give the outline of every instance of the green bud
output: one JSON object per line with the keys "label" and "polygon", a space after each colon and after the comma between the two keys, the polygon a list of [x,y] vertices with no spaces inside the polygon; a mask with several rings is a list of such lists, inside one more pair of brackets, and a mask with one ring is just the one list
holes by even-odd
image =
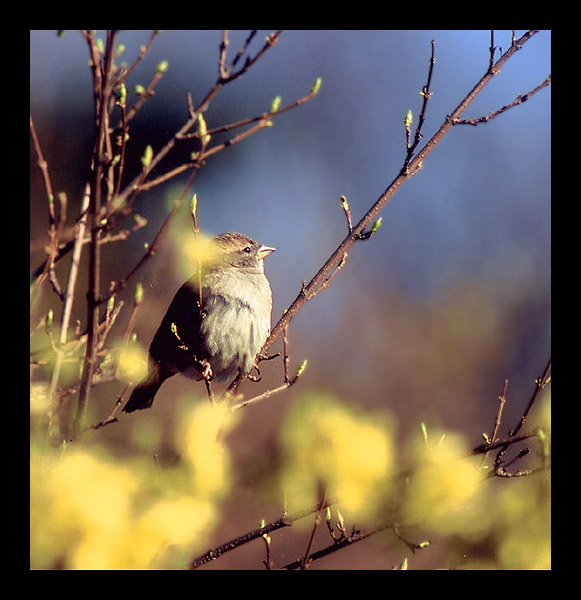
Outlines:
{"label": "green bud", "polygon": [[337,513],[338,527],[340,531],[345,531],[345,523],[344,518],[339,510],[337,510]]}
{"label": "green bud", "polygon": [[315,95],[318,94],[319,91],[322,83],[322,79],[320,77],[316,79],[316,80],[312,87],[311,92],[311,94]]}
{"label": "green bud", "polygon": [[104,43],[102,39],[100,38],[99,37],[96,41],[96,46],[99,53],[103,54],[104,50]]}
{"label": "green bud", "polygon": [[144,154],[141,158],[141,161],[144,168],[148,168],[151,163],[151,162],[153,155],[153,151],[151,145],[147,145]]}
{"label": "green bud", "polygon": [[197,214],[197,205],[198,203],[197,194],[194,194],[190,202],[190,212],[193,216]]}
{"label": "green bud", "polygon": [[418,547],[421,549],[427,547],[431,545],[431,541],[430,543],[429,539],[418,544]]}
{"label": "green bud", "polygon": [[140,84],[136,84],[134,88],[135,89],[135,93],[141,96],[144,95],[145,95],[146,91],[144,86]]}
{"label": "green bud", "polygon": [[120,56],[125,50],[125,45],[121,43],[120,43],[117,48],[117,52]]}
{"label": "green bud", "polygon": [[141,282],[140,282],[136,284],[136,286],[134,296],[134,301],[136,305],[138,305],[142,303],[144,293],[143,286]]}
{"label": "green bud", "polygon": [[156,71],[157,73],[162,74],[166,72],[168,68],[168,61],[166,60],[162,60],[158,65]]}
{"label": "green bud", "polygon": [[325,510],[325,519],[326,523],[330,523],[331,521],[332,516],[330,507],[328,505]]}
{"label": "green bud", "polygon": [[127,92],[125,84],[121,83],[119,91],[119,96],[118,105],[122,107],[126,107],[126,100]]}
{"label": "green bud", "polygon": [[272,113],[276,113],[279,110],[281,102],[282,101],[281,96],[276,96],[273,100],[271,104],[270,111],[268,112]]}
{"label": "green bud", "polygon": [[382,217],[379,217],[375,222],[371,230],[371,235],[373,235],[378,231],[382,224]]}
{"label": "green bud", "polygon": [[198,115],[198,134],[203,144],[207,144],[210,141],[211,137],[207,132],[207,126],[202,113],[200,112]]}
{"label": "green bud", "polygon": [[299,369],[297,371],[297,376],[299,376],[303,373],[306,368],[308,360],[306,358],[301,364],[299,367]]}
{"label": "green bud", "polygon": [[125,133],[125,135],[121,134],[117,135],[115,139],[117,147],[118,146],[122,146],[122,145],[124,141],[127,142],[130,138],[129,134]]}
{"label": "green bud", "polygon": [[407,556],[401,564],[399,570],[408,570],[408,561]]}
{"label": "green bud", "polygon": [[404,120],[405,127],[408,128],[410,127],[413,121],[413,117],[411,109],[410,111],[409,109]]}
{"label": "green bud", "polygon": [[202,112],[198,113],[198,132],[202,138],[204,136],[207,134],[207,127]]}
{"label": "green bud", "polygon": [[349,209],[348,201],[344,195],[341,195],[340,199],[341,205],[341,206],[346,213]]}
{"label": "green bud", "polygon": [[421,426],[421,428],[423,439],[426,443],[428,440],[428,434],[426,426],[422,421]]}
{"label": "green bud", "polygon": [[61,209],[61,214],[64,214],[66,210],[67,201],[67,197],[66,192],[58,192],[58,197]]}
{"label": "green bud", "polygon": [[543,429],[539,428],[538,427],[537,434],[542,446],[542,455],[545,459],[550,455],[549,442],[548,436],[546,434]]}
{"label": "green bud", "polygon": [[50,308],[47,312],[45,320],[45,323],[46,327],[51,327],[53,323],[53,310],[51,309]]}

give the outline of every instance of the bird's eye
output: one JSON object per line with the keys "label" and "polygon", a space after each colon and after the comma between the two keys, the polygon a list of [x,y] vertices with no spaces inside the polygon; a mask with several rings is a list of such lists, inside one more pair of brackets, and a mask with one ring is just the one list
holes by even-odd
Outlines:
{"label": "bird's eye", "polygon": [[244,248],[244,252],[249,253],[251,252],[251,248],[252,247],[248,246]]}

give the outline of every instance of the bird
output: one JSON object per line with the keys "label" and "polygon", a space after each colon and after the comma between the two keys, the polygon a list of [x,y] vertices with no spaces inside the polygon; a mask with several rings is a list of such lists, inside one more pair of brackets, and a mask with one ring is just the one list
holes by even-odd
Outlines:
{"label": "bird", "polygon": [[129,413],[151,407],[158,390],[167,379],[179,373],[191,378],[222,381],[240,374],[247,375],[254,368],[258,355],[270,333],[272,302],[272,294],[269,282],[264,273],[264,259],[276,249],[262,244],[240,233],[231,232],[218,235],[209,242],[210,252],[202,261],[200,270],[184,283],[176,293],[149,347],[148,372],[144,379],[135,387],[122,411]]}

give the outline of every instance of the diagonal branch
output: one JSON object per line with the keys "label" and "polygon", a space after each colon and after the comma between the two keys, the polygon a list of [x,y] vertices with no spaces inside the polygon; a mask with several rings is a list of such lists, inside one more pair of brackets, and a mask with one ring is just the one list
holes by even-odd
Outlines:
{"label": "diagonal branch", "polygon": [[539,31],[531,30],[522,35],[493,65],[447,118],[438,130],[409,163],[407,169],[400,172],[359,222],[339,245],[307,285],[302,287],[298,295],[274,327],[263,349],[263,353],[269,349],[294,317],[342,260],[344,256],[354,243],[359,239],[365,228],[369,226],[377,217],[379,213],[393,196],[402,184],[415,175],[421,167],[423,161],[449,131],[460,116],[494,76],[498,74],[506,62],[528,41]]}
{"label": "diagonal branch", "polygon": [[[210,550],[193,560],[190,564],[189,569],[194,570],[210,561],[218,558],[223,554],[239,547],[254,540],[279,529],[293,525],[297,521],[320,510],[320,505],[318,504],[307,509],[294,513],[290,515],[286,515],[275,521],[258,529],[238,537]],[[323,508],[330,506],[337,501],[334,499],[327,499],[324,504]]]}
{"label": "diagonal branch", "polygon": [[546,79],[546,80],[529,92],[523,95],[518,95],[514,101],[496,110],[491,112],[484,116],[478,118],[468,119],[458,119],[453,123],[456,125],[470,125],[477,126],[478,124],[485,123],[510,109],[523,103],[535,94],[545,87],[551,84],[551,74]]}

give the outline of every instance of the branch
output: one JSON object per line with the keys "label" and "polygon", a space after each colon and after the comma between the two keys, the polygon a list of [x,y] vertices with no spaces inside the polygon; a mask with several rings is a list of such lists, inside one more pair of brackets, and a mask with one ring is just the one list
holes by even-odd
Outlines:
{"label": "branch", "polygon": [[266,39],[265,43],[259,52],[253,57],[247,57],[243,65],[238,71],[232,72],[232,69],[246,51],[250,42],[256,33],[256,30],[252,31],[233,61],[230,70],[225,69],[224,65],[226,52],[228,46],[227,29],[223,33],[222,42],[220,46],[220,54],[219,67],[220,76],[218,81],[221,84],[227,83],[240,77],[269,49],[277,43],[280,36],[283,32],[283,29],[269,35]]}
{"label": "branch", "polygon": [[543,463],[549,456],[547,439],[543,430],[539,428],[525,434],[517,435],[525,422],[540,393],[550,381],[551,358],[547,364],[541,376],[535,380],[535,389],[525,409],[517,426],[509,431],[507,439],[497,441],[496,437],[500,424],[503,410],[506,400],[507,380],[505,383],[502,395],[499,397],[500,403],[496,418],[492,436],[490,438],[485,435],[486,443],[474,448],[471,454],[484,454],[481,466],[483,465],[490,451],[498,450],[489,476],[508,477],[516,477],[530,475],[543,469],[544,463],[541,467],[521,471],[509,472],[507,469],[530,452],[528,448],[521,449],[517,455],[508,461],[502,461],[510,446],[530,438],[537,437],[542,447]]}
{"label": "branch", "polygon": [[59,253],[59,241],[65,224],[66,216],[66,196],[59,193],[59,199],[61,203],[58,220],[56,215],[53,190],[48,168],[48,164],[44,158],[31,115],[30,120],[30,129],[33,143],[37,158],[37,163],[41,171],[43,177],[48,203],[49,228],[48,231],[49,242],[48,251],[48,257],[44,264],[39,274],[43,279],[48,275],[53,288],[62,300],[63,296],[55,274],[54,269]]}
{"label": "branch", "polygon": [[516,435],[520,430],[524,424],[534,404],[540,393],[551,380],[550,374],[551,368],[551,358],[549,358],[548,362],[541,376],[535,380],[535,389],[521,418],[517,426],[509,432],[510,437]]}
{"label": "branch", "polygon": [[[333,543],[326,547],[314,553],[310,556],[310,561],[312,562],[329,555],[351,545],[361,541],[386,529],[393,527],[393,523],[389,522],[381,525],[365,532],[357,532],[338,541]],[[282,569],[289,570],[302,569],[303,559],[300,558],[282,567]]]}
{"label": "branch", "polygon": [[89,209],[89,219],[91,230],[91,241],[89,249],[89,276],[87,297],[88,313],[87,317],[88,333],[76,415],[73,428],[74,438],[80,432],[85,418],[89,395],[96,364],[96,341],[99,316],[98,310],[99,304],[101,268],[100,260],[101,252],[99,241],[101,229],[102,186],[104,174],[104,168],[107,161],[106,139],[109,139],[109,119],[108,108],[113,91],[113,63],[115,30],[108,30],[107,41],[102,72],[96,44],[92,33],[87,36],[92,57],[92,65],[94,81],[95,119],[95,136],[92,163],[91,195]]}
{"label": "branch", "polygon": [[499,109],[479,118],[467,119],[458,119],[453,123],[456,125],[468,125],[477,126],[478,124],[485,123],[510,109],[523,103],[535,94],[545,87],[551,84],[551,75],[549,75],[545,81],[529,92],[523,95],[519,94],[513,102],[504,106]]}
{"label": "branch", "polygon": [[301,570],[305,570],[313,559],[311,557],[311,551],[316,532],[321,522],[326,506],[326,490],[322,489],[321,498],[311,533],[304,556],[299,560],[300,568]]}
{"label": "branch", "polygon": [[423,98],[423,103],[420,112],[419,119],[414,138],[414,142],[410,144],[409,139],[409,125],[407,116],[406,118],[406,132],[408,141],[407,146],[407,153],[402,170],[407,171],[414,152],[423,136],[421,132],[425,119],[426,111],[428,102],[431,95],[430,89],[434,65],[435,63],[435,41],[431,40],[431,54],[427,82],[420,93]]}
{"label": "branch", "polygon": [[[275,521],[256,530],[243,535],[208,551],[192,561],[189,567],[190,570],[196,569],[210,561],[218,558],[224,554],[256,539],[279,529],[293,525],[297,521],[320,510],[320,504],[317,505],[290,515],[286,515]],[[327,499],[324,504],[324,508],[331,505],[337,501],[333,499]]]}
{"label": "branch", "polygon": [[309,299],[315,295],[317,290],[341,262],[347,252],[355,242],[361,239],[364,231],[377,217],[379,213],[403,183],[415,175],[421,167],[423,161],[449,131],[464,111],[495,75],[499,73],[504,64],[529,40],[536,34],[538,30],[532,30],[527,32],[520,38],[497,60],[492,69],[485,74],[451,114],[446,119],[439,129],[408,164],[400,172],[360,221],[340,244],[308,284],[303,286],[297,296],[274,327],[263,349],[263,353],[269,349],[294,317]]}
{"label": "branch", "polygon": [[[119,178],[116,188],[109,191],[115,193],[115,202],[109,201],[102,209],[99,221],[99,227],[106,232],[117,226],[118,221],[126,218],[133,211],[133,207],[140,193],[167,181],[189,169],[198,169],[202,167],[205,159],[241,141],[261,129],[270,125],[272,118],[306,102],[316,95],[320,86],[320,79],[316,83],[308,95],[276,111],[261,114],[255,117],[208,131],[208,141],[213,133],[230,129],[252,123],[257,123],[253,128],[223,143],[201,151],[193,161],[183,164],[151,181],[147,181],[160,163],[173,149],[177,141],[199,135],[190,131],[199,123],[199,116],[207,110],[210,103],[224,85],[239,78],[264,55],[266,51],[276,44],[282,32],[281,30],[268,36],[264,45],[254,57],[247,57],[244,65],[234,72],[221,73],[216,82],[196,110],[189,95],[188,99],[189,117],[185,123],[147,163],[139,174],[119,193]],[[81,32],[90,48],[94,82],[94,96],[96,107],[101,107],[101,91],[103,72],[100,58],[93,31]],[[125,132],[129,120],[143,103],[136,105],[125,115],[122,106],[122,121],[118,126]],[[160,65],[153,80],[142,95],[142,99],[148,98],[153,92],[153,87],[165,70]],[[232,62],[231,69],[235,67],[246,50],[255,33],[251,33]],[[52,266],[51,260],[47,260],[32,272],[32,282]],[[135,62],[126,72],[122,70],[116,83],[119,87],[123,84],[135,66]],[[68,242],[54,258],[54,263],[72,250],[73,244]],[[141,60],[160,30],[156,30],[137,61]],[[222,70],[225,59],[224,35],[220,49],[220,61]],[[152,254],[148,252],[139,262],[139,267]],[[104,104],[112,109],[113,103],[109,100]],[[123,145],[119,156],[122,160],[125,149]],[[112,167],[115,161],[111,160],[108,165]],[[111,132],[107,129],[107,141]],[[100,300],[105,301],[111,294]]]}
{"label": "branch", "polygon": [[64,303],[61,321],[59,344],[54,366],[52,372],[48,395],[52,398],[58,385],[62,363],[65,354],[64,347],[67,341],[67,336],[74,298],[74,293],[76,285],[80,262],[88,212],[90,196],[90,192],[87,185],[81,208],[81,212],[74,242],[74,247],[71,266],[66,291],[64,297]]}

